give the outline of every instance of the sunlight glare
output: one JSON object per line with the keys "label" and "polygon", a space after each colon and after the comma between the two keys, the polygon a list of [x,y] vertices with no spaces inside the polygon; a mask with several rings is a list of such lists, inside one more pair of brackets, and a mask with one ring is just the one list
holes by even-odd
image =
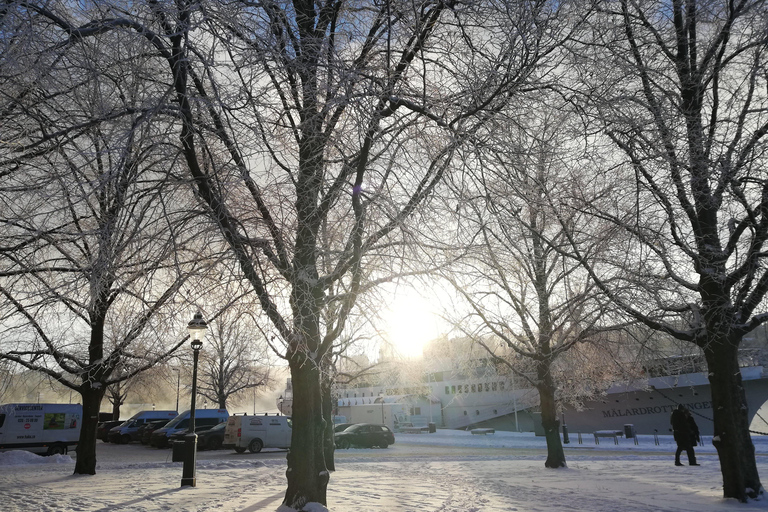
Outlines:
{"label": "sunlight glare", "polygon": [[439,336],[439,318],[432,303],[415,294],[409,293],[407,294],[398,294],[385,315],[387,338],[397,353],[401,356],[409,358],[420,357],[425,344]]}

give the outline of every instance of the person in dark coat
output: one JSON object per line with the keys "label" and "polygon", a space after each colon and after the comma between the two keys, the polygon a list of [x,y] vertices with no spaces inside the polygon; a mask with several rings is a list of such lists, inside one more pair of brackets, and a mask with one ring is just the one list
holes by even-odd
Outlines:
{"label": "person in dark coat", "polygon": [[687,453],[689,465],[698,466],[695,456],[694,446],[699,440],[699,430],[690,412],[681,403],[673,412],[671,416],[671,422],[674,438],[677,444],[677,449],[675,455],[675,465],[679,466],[683,465],[680,461],[680,455],[684,449]]}

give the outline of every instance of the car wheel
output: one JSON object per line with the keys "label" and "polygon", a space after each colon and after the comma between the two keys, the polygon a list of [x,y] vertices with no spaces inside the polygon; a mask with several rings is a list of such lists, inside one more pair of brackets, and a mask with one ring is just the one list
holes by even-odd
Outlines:
{"label": "car wheel", "polygon": [[55,444],[51,446],[50,446],[47,452],[47,455],[63,455],[67,453],[67,448],[65,445],[59,444]]}
{"label": "car wheel", "polygon": [[251,453],[258,453],[262,450],[263,446],[263,445],[262,441],[258,439],[255,439],[250,442],[248,449]]}
{"label": "car wheel", "polygon": [[346,439],[341,439],[336,443],[338,448],[341,449],[349,449],[350,447],[350,442]]}
{"label": "car wheel", "polygon": [[387,449],[389,445],[385,440],[380,446],[381,448],[386,449]]}
{"label": "car wheel", "polygon": [[239,447],[237,447],[234,448],[235,452],[241,454],[245,452],[246,450],[246,448],[237,446]]}

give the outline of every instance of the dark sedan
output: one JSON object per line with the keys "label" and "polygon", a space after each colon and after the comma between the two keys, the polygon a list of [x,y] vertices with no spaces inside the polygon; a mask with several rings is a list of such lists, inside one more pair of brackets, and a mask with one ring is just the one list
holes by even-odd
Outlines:
{"label": "dark sedan", "polygon": [[371,448],[377,446],[386,448],[390,445],[395,443],[394,433],[385,425],[373,424],[355,424],[340,432],[335,433],[335,443],[338,448],[342,449],[346,449],[352,446],[369,447]]}
{"label": "dark sedan", "polygon": [[213,450],[220,449],[223,443],[227,422],[223,422],[198,434],[198,448],[202,450],[208,449],[209,450]]}
{"label": "dark sedan", "polygon": [[111,429],[125,422],[124,421],[114,420],[105,422],[99,423],[97,427],[97,431],[96,435],[98,439],[100,439],[105,442],[109,442],[108,434]]}
{"label": "dark sedan", "polygon": [[156,421],[151,421],[146,423],[140,427],[137,433],[137,438],[143,445],[149,444],[151,435],[154,431],[165,426],[169,422],[165,420],[158,420]]}

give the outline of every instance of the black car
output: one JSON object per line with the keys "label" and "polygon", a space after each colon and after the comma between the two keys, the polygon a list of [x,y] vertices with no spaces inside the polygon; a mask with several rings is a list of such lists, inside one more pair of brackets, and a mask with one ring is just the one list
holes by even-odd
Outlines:
{"label": "black car", "polygon": [[[182,441],[188,433],[188,430],[184,430],[170,435],[167,439],[169,444],[172,445],[176,441]],[[213,427],[210,425],[196,425],[195,431],[198,435],[198,448],[200,448],[200,435],[205,432],[211,429]]]}
{"label": "black car", "polygon": [[198,433],[198,449],[204,450],[202,449],[215,450],[221,448],[224,439],[225,429],[228,422],[225,421],[202,432]]}
{"label": "black car", "polygon": [[375,424],[367,424],[363,423],[350,426],[342,432],[338,432],[334,434],[336,446],[341,449],[346,449],[352,446],[371,447],[379,446],[385,448],[395,443],[394,433],[385,425]]}
{"label": "black car", "polygon": [[125,422],[124,421],[114,420],[100,423],[97,427],[97,438],[105,442],[109,442],[108,434],[111,429]]}
{"label": "black car", "polygon": [[150,421],[139,427],[136,435],[138,440],[144,445],[149,444],[151,435],[154,431],[165,426],[168,422],[168,420],[159,420],[155,421]]}

